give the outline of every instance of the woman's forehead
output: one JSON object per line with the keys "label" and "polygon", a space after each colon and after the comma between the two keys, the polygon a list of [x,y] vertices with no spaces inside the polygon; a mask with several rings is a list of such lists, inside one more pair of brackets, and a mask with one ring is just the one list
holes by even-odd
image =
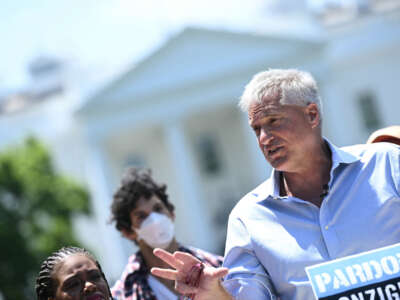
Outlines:
{"label": "woman's forehead", "polygon": [[57,276],[61,276],[63,275],[65,276],[76,272],[83,269],[97,269],[97,266],[93,259],[89,258],[87,255],[78,253],[76,254],[72,254],[67,256],[61,261],[57,267],[56,274],[57,272]]}

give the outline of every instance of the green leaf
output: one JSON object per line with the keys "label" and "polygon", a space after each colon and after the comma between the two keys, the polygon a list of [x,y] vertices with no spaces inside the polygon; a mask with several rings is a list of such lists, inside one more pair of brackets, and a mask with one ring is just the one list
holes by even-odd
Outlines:
{"label": "green leaf", "polygon": [[20,146],[10,148],[0,153],[0,238],[2,245],[0,249],[0,289],[5,299],[15,300],[22,299],[34,299],[34,279],[39,270],[41,262],[54,251],[66,245],[79,245],[73,233],[71,222],[75,214],[90,214],[89,194],[86,188],[72,179],[58,173],[54,167],[49,153],[45,146],[31,136]]}

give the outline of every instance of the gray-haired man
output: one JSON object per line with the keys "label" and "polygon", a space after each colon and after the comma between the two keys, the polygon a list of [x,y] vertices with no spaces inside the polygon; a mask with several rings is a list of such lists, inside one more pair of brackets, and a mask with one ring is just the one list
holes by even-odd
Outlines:
{"label": "gray-haired man", "polygon": [[[161,250],[154,250],[156,254],[177,270],[153,270],[153,274],[176,281],[176,289],[182,293],[196,293],[196,300],[215,299],[282,299],[286,300],[313,299],[313,293],[305,271],[307,266],[400,242],[400,147],[391,144],[383,143],[338,148],[322,136],[321,124],[322,116],[320,99],[316,83],[309,73],[291,69],[285,70],[275,69],[256,74],[247,86],[238,105],[248,113],[249,123],[255,133],[260,149],[273,168],[271,177],[240,200],[232,211],[229,218],[224,264],[224,268],[204,268],[197,288],[184,283],[189,271],[196,261],[190,257],[176,253],[172,255]],[[222,284],[219,279],[225,276]]]}

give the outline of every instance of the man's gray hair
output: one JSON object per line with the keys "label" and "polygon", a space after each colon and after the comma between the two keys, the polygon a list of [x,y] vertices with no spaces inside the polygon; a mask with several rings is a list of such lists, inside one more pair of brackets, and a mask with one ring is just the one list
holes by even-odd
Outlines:
{"label": "man's gray hair", "polygon": [[304,106],[308,105],[310,103],[316,103],[321,116],[322,114],[322,105],[319,94],[317,85],[314,79],[310,73],[293,69],[270,69],[266,71],[260,72],[253,76],[252,80],[247,84],[239,102],[239,107],[247,113],[250,106],[253,102],[260,103],[264,97],[273,97],[280,96],[280,104],[288,104]]}

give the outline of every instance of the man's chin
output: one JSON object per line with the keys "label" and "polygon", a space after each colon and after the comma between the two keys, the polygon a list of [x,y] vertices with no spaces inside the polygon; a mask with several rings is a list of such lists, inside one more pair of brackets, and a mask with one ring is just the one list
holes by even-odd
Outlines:
{"label": "man's chin", "polygon": [[287,171],[285,167],[286,166],[285,161],[283,158],[279,158],[272,160],[273,159],[268,160],[267,158],[268,163],[272,166],[271,167],[278,171]]}

